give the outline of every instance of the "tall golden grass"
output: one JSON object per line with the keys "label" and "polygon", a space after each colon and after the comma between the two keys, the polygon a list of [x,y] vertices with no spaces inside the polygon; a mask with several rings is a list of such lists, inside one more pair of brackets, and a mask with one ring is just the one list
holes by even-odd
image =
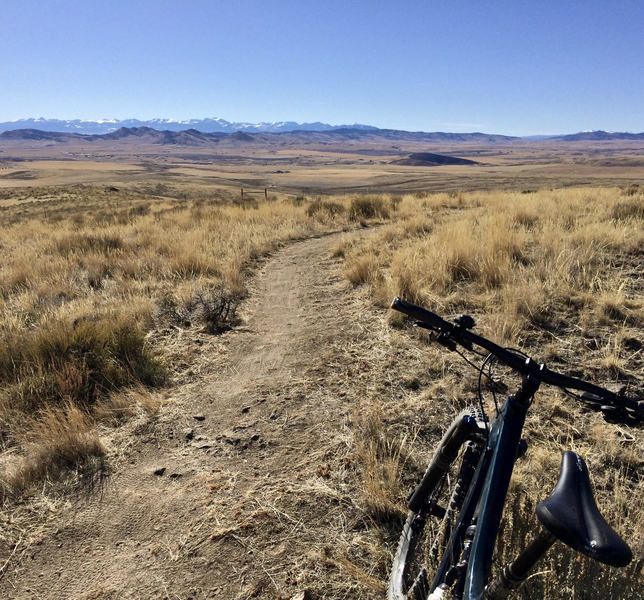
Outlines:
{"label": "tall golden grass", "polygon": [[[357,199],[345,198],[336,201],[280,198],[231,202],[221,198],[159,198],[127,192],[109,192],[85,186],[47,191],[59,200],[38,205],[26,203],[4,213],[5,225],[0,243],[3,259],[0,265],[0,426],[2,430],[2,449],[13,453],[15,459],[0,480],[2,496],[21,494],[30,482],[60,472],[60,461],[44,457],[60,453],[61,439],[71,450],[64,462],[70,465],[102,453],[99,441],[88,442],[93,419],[114,413],[109,402],[123,403],[116,391],[138,385],[155,387],[164,383],[168,370],[162,351],[150,341],[149,332],[165,328],[195,326],[214,333],[234,323],[235,307],[244,295],[248,270],[255,261],[288,240],[349,226]],[[37,429],[40,450],[23,441]],[[379,217],[383,211],[373,211],[363,218]]]}
{"label": "tall golden grass", "polygon": [[441,311],[483,310],[488,317],[489,333],[513,343],[530,328],[557,327],[561,319],[574,316],[583,324],[641,325],[644,320],[642,301],[636,296],[644,235],[641,212],[643,194],[629,196],[616,189],[593,188],[547,191],[528,194],[496,193],[474,193],[462,195],[405,196],[399,206],[397,218],[349,255],[346,262],[346,275],[353,283],[368,283],[377,302],[384,307],[397,294]]}
{"label": "tall golden grass", "polygon": [[[344,260],[346,278],[364,289],[375,306],[386,307],[397,294],[449,316],[466,311],[478,319],[477,329],[497,341],[519,347],[562,371],[598,381],[624,383],[641,392],[644,360],[641,339],[644,311],[642,295],[644,240],[644,197],[639,189],[563,189],[526,194],[498,192],[366,196],[233,201],[164,188],[140,194],[126,191],[105,193],[88,185],[75,189],[35,189],[30,194],[42,203],[28,201],[2,213],[4,228],[0,244],[0,441],[4,456],[0,476],[0,497],[17,497],[39,482],[68,477],[79,483],[95,481],[105,469],[105,449],[96,432],[96,422],[119,423],[139,407],[152,413],[157,405],[146,390],[165,383],[172,368],[154,341],[158,332],[191,326],[214,332],[234,322],[234,307],[246,292],[246,280],[253,263],[286,241],[375,220],[383,224],[362,242],[344,236],[332,251]],[[604,423],[598,414],[583,412],[578,403],[546,388],[536,400],[525,430],[530,446],[527,458],[517,464],[497,564],[513,556],[525,535],[534,529],[533,506],[556,481],[561,448],[573,448],[588,460],[601,509],[632,546],[640,562],[623,571],[605,571],[558,549],[522,593],[524,597],[578,598],[589,590],[606,597],[635,598],[643,583],[640,572],[644,546],[643,441],[638,431]],[[386,554],[393,551],[406,488],[418,478],[434,445],[452,414],[474,399],[475,383],[458,360],[440,348],[427,347],[392,315],[380,341],[391,357],[383,360],[382,381],[376,380],[354,415],[354,458],[363,476],[358,498],[368,518],[379,581],[385,577]]]}
{"label": "tall golden grass", "polygon": [[[632,394],[641,395],[644,387],[644,357],[642,348],[644,259],[644,195],[640,190],[581,188],[544,191],[528,194],[493,192],[460,194],[406,195],[398,204],[396,219],[360,244],[339,244],[334,253],[345,258],[345,275],[353,284],[364,285],[373,304],[385,308],[396,294],[450,317],[466,311],[477,319],[477,330],[501,343],[521,348],[538,361],[548,361],[556,370],[590,379],[601,385],[627,384]],[[601,512],[632,546],[636,558],[626,570],[609,569],[577,556],[563,546],[553,551],[519,594],[523,598],[639,597],[643,584],[641,568],[644,557],[644,483],[640,477],[644,463],[644,441],[638,429],[607,423],[596,413],[588,413],[577,400],[543,387],[529,413],[525,433],[529,446],[528,456],[516,465],[495,565],[497,569],[514,557],[537,527],[533,506],[547,495],[557,480],[562,449],[574,449],[587,459]],[[403,329],[400,316],[391,313],[388,345],[393,356],[391,368],[403,376],[394,395],[390,382],[362,408],[356,446],[364,462],[365,505],[392,553],[397,540],[391,533],[391,520],[404,512],[404,490],[420,476],[442,429],[457,410],[476,400],[476,374],[443,348],[426,347],[426,336]]]}

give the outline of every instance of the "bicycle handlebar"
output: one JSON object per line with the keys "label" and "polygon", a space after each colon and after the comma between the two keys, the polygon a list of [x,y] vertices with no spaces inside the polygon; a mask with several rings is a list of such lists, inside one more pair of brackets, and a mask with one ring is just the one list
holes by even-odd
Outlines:
{"label": "bicycle handlebar", "polygon": [[450,323],[438,315],[412,303],[397,297],[392,302],[391,308],[409,316],[417,320],[430,329],[467,349],[471,349],[472,345],[479,346],[495,356],[503,363],[522,375],[532,375],[538,377],[541,382],[563,388],[568,388],[590,393],[602,401],[606,401],[616,407],[629,409],[637,420],[644,419],[644,402],[618,394],[580,379],[564,375],[548,368],[498,345],[485,338],[470,331],[468,327],[473,325],[473,319],[470,326],[463,318],[458,322]]}

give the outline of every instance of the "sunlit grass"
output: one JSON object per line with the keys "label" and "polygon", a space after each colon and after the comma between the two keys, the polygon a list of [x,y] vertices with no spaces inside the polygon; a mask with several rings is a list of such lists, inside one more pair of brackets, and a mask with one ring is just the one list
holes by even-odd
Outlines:
{"label": "sunlit grass", "polygon": [[[385,309],[396,295],[425,306],[448,318],[464,312],[475,316],[478,331],[500,343],[520,348],[537,360],[550,362],[554,369],[606,385],[627,385],[631,394],[642,394],[644,375],[641,335],[644,318],[642,287],[644,251],[644,195],[637,189],[564,189],[525,194],[497,192],[403,196],[395,219],[362,243],[341,246],[345,276],[356,285],[363,286],[373,304]],[[562,450],[574,449],[587,459],[601,512],[632,546],[636,559],[627,570],[608,569],[577,556],[560,544],[540,566],[537,574],[518,595],[524,598],[578,598],[591,589],[596,596],[635,599],[642,585],[641,568],[644,524],[643,441],[637,429],[604,422],[599,414],[584,412],[581,403],[543,385],[529,414],[524,434],[530,446],[526,459],[517,463],[504,520],[495,568],[514,558],[537,529],[533,507],[555,487]],[[399,332],[403,319],[392,313],[389,323],[395,327],[386,342],[402,372],[425,378],[426,384],[402,398],[386,391],[360,406],[357,449],[364,462],[364,494],[393,515],[397,509],[391,493],[399,493],[399,509],[404,509],[405,483],[414,483],[423,471],[442,427],[446,427],[455,411],[476,400],[475,376],[443,347],[426,347],[426,338],[409,330]],[[405,445],[406,461],[400,461],[399,442],[406,436],[414,441]],[[384,538],[389,534],[387,523],[374,524]],[[425,423],[418,416],[429,413],[433,418]],[[439,429],[423,442],[424,432]]]}
{"label": "sunlit grass", "polygon": [[[19,495],[29,482],[51,474],[41,453],[31,452],[29,462],[17,458],[26,453],[25,433],[55,423],[57,428],[70,414],[86,431],[86,424],[113,414],[104,408],[111,398],[132,398],[120,390],[134,386],[155,387],[168,379],[163,349],[151,343],[149,333],[164,327],[202,327],[205,332],[216,333],[235,324],[235,309],[246,293],[247,278],[253,263],[288,240],[349,226],[351,217],[374,218],[386,216],[383,198],[345,198],[337,200],[273,198],[241,202],[218,198],[155,199],[85,187],[81,190],[87,204],[66,199],[67,189],[58,190],[61,208],[51,217],[55,203],[7,213],[1,244],[3,258],[0,271],[0,422],[4,432],[2,444],[17,456],[5,489]],[[84,446],[90,459],[98,446],[73,443],[69,436],[70,456],[82,460]],[[95,209],[102,201],[114,211]],[[20,477],[17,470],[20,463],[28,476]]]}

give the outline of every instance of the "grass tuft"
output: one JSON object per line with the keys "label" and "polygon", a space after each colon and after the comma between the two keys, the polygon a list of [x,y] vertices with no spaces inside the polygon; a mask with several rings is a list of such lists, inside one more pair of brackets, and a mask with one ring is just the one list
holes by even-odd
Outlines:
{"label": "grass tuft", "polygon": [[39,406],[56,405],[69,400],[81,406],[90,406],[110,391],[135,383],[158,385],[164,381],[164,368],[146,343],[142,328],[133,321],[104,317],[95,320],[83,319],[48,322],[41,328],[24,337],[20,336],[5,339],[5,343],[0,352],[0,381],[5,387],[2,399],[4,404],[10,403],[28,412],[38,410]]}
{"label": "grass tuft", "polygon": [[105,477],[107,470],[105,459],[105,450],[94,429],[94,420],[86,413],[69,401],[62,406],[45,408],[31,424],[28,432],[22,434],[25,438],[23,446],[25,454],[13,461],[0,478],[0,498],[19,498],[40,482],[57,483],[62,481],[76,489],[80,487],[85,489],[93,487]]}
{"label": "grass tuft", "polygon": [[364,196],[356,196],[351,199],[349,210],[349,219],[352,221],[359,221],[363,219],[369,219],[380,218],[385,219],[390,216],[390,209],[384,197],[373,195],[366,195]]}
{"label": "grass tuft", "polygon": [[316,218],[322,220],[336,217],[342,215],[346,210],[345,206],[341,203],[327,200],[321,200],[320,198],[316,198],[307,208],[307,215],[312,218]]}

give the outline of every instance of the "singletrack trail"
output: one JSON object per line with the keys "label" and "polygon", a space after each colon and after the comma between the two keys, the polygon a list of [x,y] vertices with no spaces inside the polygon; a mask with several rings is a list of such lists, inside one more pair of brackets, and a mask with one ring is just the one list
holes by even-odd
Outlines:
{"label": "singletrack trail", "polygon": [[341,380],[329,381],[327,375],[335,372],[334,356],[362,334],[355,320],[360,303],[343,277],[329,251],[340,233],[292,243],[267,260],[253,281],[249,298],[242,307],[243,325],[221,336],[192,341],[194,353],[201,361],[195,374],[172,389],[158,419],[134,429],[102,493],[76,499],[55,511],[40,538],[16,547],[0,579],[1,598],[57,599],[240,598],[290,598],[306,587],[312,548],[322,547],[330,520],[343,518],[337,500],[324,482],[330,451],[329,441],[348,435],[346,421],[353,407],[343,396]]}

